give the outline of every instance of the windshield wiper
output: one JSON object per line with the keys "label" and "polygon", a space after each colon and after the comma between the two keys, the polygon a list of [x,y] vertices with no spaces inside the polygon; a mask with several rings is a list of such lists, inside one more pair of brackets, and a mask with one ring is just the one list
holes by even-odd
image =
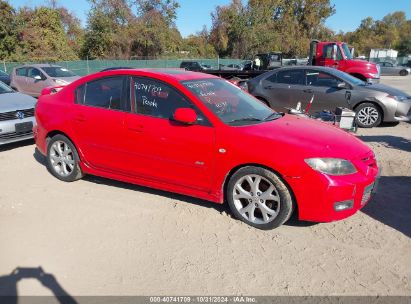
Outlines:
{"label": "windshield wiper", "polygon": [[262,120],[254,117],[249,117],[247,118],[241,118],[232,120],[226,123],[232,124],[231,123],[241,122],[254,121],[260,121]]}
{"label": "windshield wiper", "polygon": [[264,119],[264,121],[273,120],[277,119],[283,116],[282,114],[275,112],[272,113]]}

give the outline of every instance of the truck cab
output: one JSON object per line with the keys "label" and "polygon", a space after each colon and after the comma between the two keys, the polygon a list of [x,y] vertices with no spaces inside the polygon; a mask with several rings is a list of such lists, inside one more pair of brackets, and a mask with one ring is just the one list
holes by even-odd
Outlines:
{"label": "truck cab", "polygon": [[324,66],[338,69],[362,80],[375,83],[379,82],[380,74],[380,69],[377,64],[363,60],[353,59],[353,49],[351,50],[345,42],[322,42],[317,40],[313,40],[310,45],[309,65],[320,66]]}

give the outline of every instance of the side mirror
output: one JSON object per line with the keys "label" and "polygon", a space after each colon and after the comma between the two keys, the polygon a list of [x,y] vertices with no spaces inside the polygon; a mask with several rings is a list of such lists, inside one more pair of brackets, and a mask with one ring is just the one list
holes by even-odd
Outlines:
{"label": "side mirror", "polygon": [[189,108],[179,108],[174,112],[173,119],[176,121],[185,124],[190,125],[194,124],[197,120],[197,115],[195,111],[193,109]]}
{"label": "side mirror", "polygon": [[42,80],[42,77],[39,75],[37,75],[33,77],[35,78],[33,79],[38,80]]}
{"label": "side mirror", "polygon": [[337,56],[337,45],[334,44],[333,46],[332,55],[332,59],[335,60],[336,60]]}
{"label": "side mirror", "polygon": [[340,82],[337,84],[337,88],[340,89],[347,89],[348,88],[346,83],[344,82]]}

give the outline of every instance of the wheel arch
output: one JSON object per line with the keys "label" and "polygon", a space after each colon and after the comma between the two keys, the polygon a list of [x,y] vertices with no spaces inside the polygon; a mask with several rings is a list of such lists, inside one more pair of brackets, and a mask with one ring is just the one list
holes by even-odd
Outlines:
{"label": "wheel arch", "polygon": [[361,104],[368,103],[374,104],[381,112],[382,117],[381,118],[381,122],[383,122],[385,117],[385,111],[386,111],[385,107],[376,101],[374,100],[364,100],[359,102],[352,108],[356,111],[357,109]]}
{"label": "wheel arch", "polygon": [[293,214],[297,213],[298,215],[298,203],[294,194],[293,190],[289,184],[288,184],[283,175],[279,172],[267,166],[261,164],[255,163],[247,163],[243,164],[240,164],[231,169],[226,175],[222,186],[222,204],[226,204],[226,195],[225,195],[228,185],[230,178],[240,169],[246,167],[257,167],[265,169],[269,171],[270,171],[278,176],[287,188],[289,190],[294,206]]}
{"label": "wheel arch", "polygon": [[366,81],[367,78],[363,75],[359,73],[355,72],[352,72],[348,74],[350,74],[350,75],[364,81]]}
{"label": "wheel arch", "polygon": [[51,138],[57,135],[62,135],[69,139],[76,149],[77,151],[78,156],[82,162],[83,156],[80,149],[79,148],[76,144],[74,140],[66,133],[60,130],[51,130],[53,131],[49,131],[46,136],[46,154],[48,150],[49,141],[50,143]]}

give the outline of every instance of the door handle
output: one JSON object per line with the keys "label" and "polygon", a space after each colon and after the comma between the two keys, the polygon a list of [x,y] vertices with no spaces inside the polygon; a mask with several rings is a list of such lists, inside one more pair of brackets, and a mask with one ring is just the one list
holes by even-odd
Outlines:
{"label": "door handle", "polygon": [[311,89],[304,89],[303,92],[308,93],[313,93],[313,90]]}

